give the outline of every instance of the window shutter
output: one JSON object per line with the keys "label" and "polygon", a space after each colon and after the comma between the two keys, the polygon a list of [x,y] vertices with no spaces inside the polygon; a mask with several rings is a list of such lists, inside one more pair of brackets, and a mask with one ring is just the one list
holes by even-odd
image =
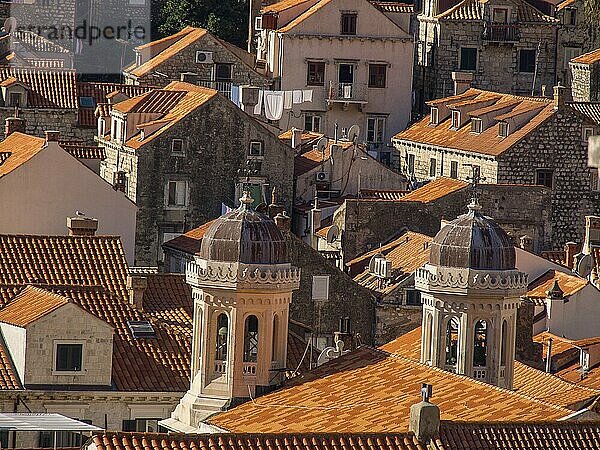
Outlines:
{"label": "window shutter", "polygon": [[312,300],[329,300],[329,276],[327,275],[325,276],[313,276],[312,283]]}

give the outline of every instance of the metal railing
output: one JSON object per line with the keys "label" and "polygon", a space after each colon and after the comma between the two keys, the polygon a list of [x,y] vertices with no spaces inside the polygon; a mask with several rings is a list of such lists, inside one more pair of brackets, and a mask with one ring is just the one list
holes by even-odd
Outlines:
{"label": "metal railing", "polygon": [[330,81],[329,88],[325,93],[327,101],[338,102],[366,102],[367,98],[366,87],[364,84],[354,82],[352,83],[343,83]]}
{"label": "metal railing", "polygon": [[231,100],[231,92],[233,83],[228,81],[212,81],[200,80],[198,83],[202,86],[216,90],[224,95]]}
{"label": "metal railing", "polygon": [[520,33],[519,26],[515,24],[489,22],[485,22],[482,39],[492,42],[517,42],[520,38]]}

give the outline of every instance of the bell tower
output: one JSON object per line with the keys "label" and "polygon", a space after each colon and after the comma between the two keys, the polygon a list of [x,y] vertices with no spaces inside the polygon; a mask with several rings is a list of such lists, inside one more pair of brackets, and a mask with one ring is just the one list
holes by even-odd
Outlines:
{"label": "bell tower", "polygon": [[442,228],[432,241],[429,262],[416,272],[415,287],[422,292],[423,308],[421,362],[505,388],[513,388],[517,310],[520,303],[520,296],[527,291],[527,275],[515,269],[515,250],[510,238],[503,229],[490,218],[482,215],[480,206],[475,199],[468,206],[468,213],[459,217]]}
{"label": "bell tower", "polygon": [[214,413],[268,390],[282,380],[277,369],[285,368],[287,345],[287,327],[292,291],[299,287],[300,271],[288,262],[285,238],[275,223],[267,216],[252,209],[252,198],[246,192],[240,200],[240,207],[214,221],[203,237],[199,254],[186,270],[186,281],[191,285],[194,307],[191,386],[170,418],[160,423],[171,429],[186,432],[201,429],[203,420]]}

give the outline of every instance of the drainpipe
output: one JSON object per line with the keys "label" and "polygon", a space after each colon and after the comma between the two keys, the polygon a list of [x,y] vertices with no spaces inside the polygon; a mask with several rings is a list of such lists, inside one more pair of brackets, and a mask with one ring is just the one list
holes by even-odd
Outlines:
{"label": "drainpipe", "polygon": [[547,346],[546,361],[545,369],[546,373],[551,373],[552,353],[552,345],[553,339],[549,338],[547,342]]}

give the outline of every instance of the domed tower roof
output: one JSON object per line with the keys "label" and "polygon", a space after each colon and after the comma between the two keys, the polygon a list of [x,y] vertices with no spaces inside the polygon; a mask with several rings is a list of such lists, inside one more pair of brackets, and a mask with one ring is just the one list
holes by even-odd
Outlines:
{"label": "domed tower roof", "polygon": [[237,262],[247,264],[284,264],[289,262],[287,258],[287,246],[283,235],[273,220],[267,216],[256,211],[249,205],[254,201],[246,192],[240,200],[240,207],[216,219],[203,236],[199,257],[210,261],[225,262]]}
{"label": "domed tower roof", "polygon": [[468,268],[478,270],[512,270],[516,268],[514,244],[506,232],[492,219],[481,214],[481,207],[475,200],[468,206],[469,212],[457,218],[442,228],[434,238],[431,244],[429,263],[438,266],[460,268]]}

